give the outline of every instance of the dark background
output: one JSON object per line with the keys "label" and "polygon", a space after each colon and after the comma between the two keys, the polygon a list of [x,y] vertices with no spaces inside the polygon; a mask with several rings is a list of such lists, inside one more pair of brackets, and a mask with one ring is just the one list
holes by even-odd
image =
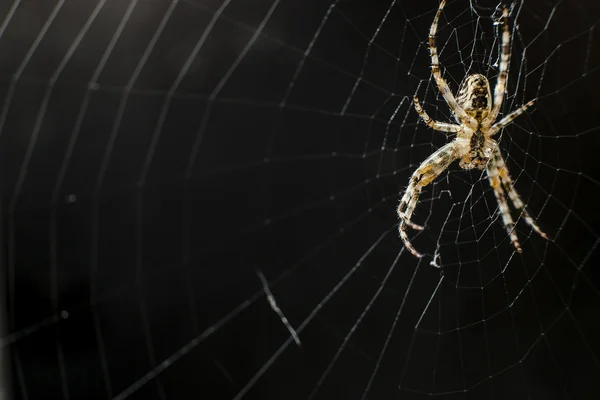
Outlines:
{"label": "dark background", "polygon": [[[424,192],[414,220],[428,227],[413,242],[426,256],[420,262],[405,251],[397,234],[395,207],[413,169],[452,136],[426,129],[409,101],[418,92],[431,116],[444,121],[452,119],[430,76],[426,39],[438,2],[286,0],[221,1],[111,0],[13,0],[0,3],[0,164],[3,286],[7,307],[2,342],[11,389],[16,399],[309,399],[421,399],[436,394],[445,399],[596,399],[600,390],[600,270],[598,266],[600,171],[597,163],[600,127],[600,7],[596,1],[528,1],[512,4],[513,55],[504,114],[535,97],[538,105],[500,135],[501,147],[519,191],[551,241],[544,241],[521,220],[517,228],[524,252],[516,255],[498,218],[496,202],[484,175],[453,167]],[[446,75],[453,91],[465,75],[481,71],[495,82],[498,41],[492,18],[497,2],[450,1],[440,22],[439,47]],[[301,338],[299,347],[269,304],[259,276],[262,272],[279,307]],[[439,269],[429,265],[437,248]]]}

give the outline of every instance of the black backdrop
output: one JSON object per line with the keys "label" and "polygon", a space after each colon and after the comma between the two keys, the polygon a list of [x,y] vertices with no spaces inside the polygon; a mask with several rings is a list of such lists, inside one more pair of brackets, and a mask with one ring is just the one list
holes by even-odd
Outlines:
{"label": "black backdrop", "polygon": [[[221,14],[222,1],[25,1],[0,4],[0,18],[7,18],[0,37],[0,169],[2,197],[3,290],[7,303],[3,342],[6,376],[15,398],[130,399],[243,398],[251,399],[356,398],[425,398],[434,392],[445,398],[523,398],[592,399],[599,394],[600,358],[598,239],[598,147],[600,68],[597,31],[600,9],[595,1],[530,1],[518,5],[520,38],[515,39],[511,79],[512,107],[535,95],[540,98],[535,112],[522,123],[541,134],[506,139],[510,167],[526,169],[518,184],[555,242],[546,243],[521,227],[525,253],[513,255],[499,222],[492,223],[494,235],[454,242],[452,235],[439,240],[446,255],[442,272],[405,254],[395,232],[395,206],[413,168],[446,139],[420,126],[407,101],[416,91],[428,92],[430,112],[447,119],[449,113],[430,85],[425,39],[437,2],[343,1],[333,7],[329,1],[231,1]],[[445,11],[454,30],[480,13],[485,27],[496,2],[451,2]],[[457,287],[457,265],[482,270],[478,277],[489,284],[479,297]],[[266,299],[259,273],[265,276],[276,301],[303,343],[298,347]],[[453,202],[473,187],[485,187],[479,176],[464,174],[454,183]],[[470,50],[446,50],[449,74],[459,81],[468,61],[453,59]],[[436,232],[415,239],[415,243],[433,253]],[[97,15],[70,57],[69,50],[96,11]],[[474,227],[479,217],[466,212],[455,217]],[[372,46],[369,41],[383,17],[388,21]],[[427,223],[441,223],[449,211],[444,209]],[[345,104],[359,77],[365,81]],[[376,306],[363,313],[376,292]],[[522,43],[529,44],[526,59],[521,57]],[[423,206],[417,218],[426,219],[428,206]],[[487,47],[493,48],[493,33],[488,32]],[[330,364],[343,344],[340,358]]]}

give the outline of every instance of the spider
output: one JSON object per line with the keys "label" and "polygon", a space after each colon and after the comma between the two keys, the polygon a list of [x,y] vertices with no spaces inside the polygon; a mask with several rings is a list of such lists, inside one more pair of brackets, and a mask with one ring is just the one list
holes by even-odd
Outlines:
{"label": "spider", "polygon": [[460,159],[459,166],[466,170],[474,169],[485,170],[499,206],[503,224],[517,252],[522,252],[515,229],[515,224],[510,211],[507,197],[526,222],[541,236],[547,240],[547,235],[541,230],[529,213],[515,188],[497,142],[491,138],[534,104],[534,100],[511,112],[496,122],[502,104],[508,76],[510,35],[508,24],[509,9],[503,8],[502,22],[503,26],[499,72],[494,90],[493,105],[490,84],[487,78],[480,74],[473,74],[466,77],[459,87],[456,99],[441,74],[436,42],[436,35],[439,19],[446,2],[442,0],[429,31],[429,44],[432,74],[441,94],[453,113],[457,124],[434,121],[422,107],[417,96],[414,96],[414,106],[421,119],[434,130],[457,134],[454,139],[429,156],[412,175],[397,210],[400,219],[399,230],[400,236],[406,247],[415,257],[423,257],[409,241],[406,230],[408,226],[416,230],[424,228],[410,221],[422,190],[448,168],[453,161]]}

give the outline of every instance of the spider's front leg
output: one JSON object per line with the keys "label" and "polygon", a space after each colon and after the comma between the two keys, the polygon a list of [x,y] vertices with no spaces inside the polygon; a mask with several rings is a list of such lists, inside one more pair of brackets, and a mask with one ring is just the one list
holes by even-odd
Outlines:
{"label": "spider's front leg", "polygon": [[397,209],[397,213],[400,219],[399,230],[400,236],[406,247],[413,255],[419,258],[423,256],[411,245],[406,232],[407,226],[420,230],[424,228],[411,222],[411,218],[418,201],[422,189],[430,183],[445,170],[447,169],[450,164],[460,156],[456,142],[451,142],[439,149],[426,159],[412,175],[408,186]]}
{"label": "spider's front leg", "polygon": [[505,189],[510,200],[518,212],[520,212],[523,218],[539,235],[545,239],[548,239],[548,237],[537,224],[527,209],[520,196],[516,190],[514,184],[499,148],[497,146],[494,150],[492,158],[490,161],[491,166],[488,166],[488,172],[490,167],[497,172],[495,173],[498,177],[502,185]]}
{"label": "spider's front leg", "polygon": [[512,243],[518,253],[522,253],[522,249],[519,242],[515,229],[515,223],[511,215],[510,210],[503,187],[501,178],[500,177],[500,172],[493,157],[488,163],[487,168],[487,173],[490,184],[494,192],[499,208],[503,224]]}

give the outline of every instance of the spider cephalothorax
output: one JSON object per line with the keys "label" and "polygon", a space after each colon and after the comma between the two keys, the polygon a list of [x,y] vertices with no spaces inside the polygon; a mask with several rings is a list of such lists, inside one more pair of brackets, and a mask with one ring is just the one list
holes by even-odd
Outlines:
{"label": "spider cephalothorax", "polygon": [[492,137],[535,103],[533,100],[496,122],[501,108],[508,76],[510,33],[508,26],[508,9],[504,7],[502,22],[504,26],[502,34],[499,72],[493,95],[487,78],[480,74],[469,75],[460,85],[456,99],[442,76],[436,46],[436,35],[439,18],[446,1],[442,0],[430,29],[429,40],[432,68],[432,73],[441,94],[455,116],[456,124],[434,121],[423,109],[418,98],[414,96],[414,107],[425,123],[435,130],[457,134],[455,139],[439,149],[427,158],[412,175],[408,186],[397,209],[400,220],[399,231],[406,248],[415,256],[422,257],[411,244],[406,233],[407,226],[420,230],[422,227],[413,223],[411,218],[418,201],[421,190],[441,174],[454,160],[459,159],[460,168],[485,170],[496,197],[503,223],[517,252],[522,252],[515,230],[515,222],[511,215],[507,197],[523,219],[542,237],[547,238],[530,215],[515,188],[497,143]]}
{"label": "spider cephalothorax", "polygon": [[485,134],[479,129],[472,132],[471,134],[470,141],[468,146],[469,150],[466,154],[461,157],[459,164],[461,168],[468,170],[475,168],[481,170],[485,169],[492,155],[495,146],[497,146],[496,142],[490,139],[486,139]]}

